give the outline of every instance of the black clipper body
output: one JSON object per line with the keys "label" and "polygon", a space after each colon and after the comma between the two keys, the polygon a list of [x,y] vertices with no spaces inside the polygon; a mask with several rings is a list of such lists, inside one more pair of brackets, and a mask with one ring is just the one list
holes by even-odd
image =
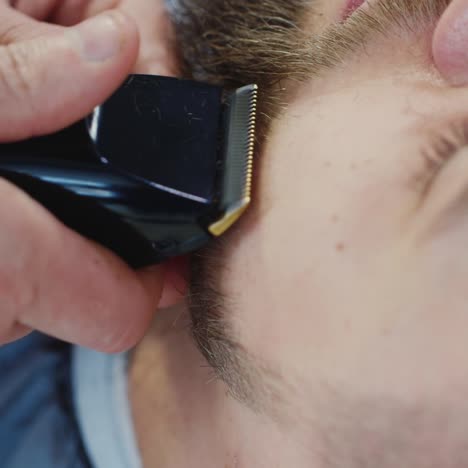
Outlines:
{"label": "black clipper body", "polygon": [[56,134],[12,144],[0,145],[0,176],[11,181],[38,201],[69,227],[112,250],[134,268],[161,262],[169,258],[191,252],[201,247],[214,237],[222,235],[241,215],[250,202],[257,91],[256,85],[247,86],[227,96],[221,88],[179,79],[133,74],[112,97],[94,111],[90,117]]}

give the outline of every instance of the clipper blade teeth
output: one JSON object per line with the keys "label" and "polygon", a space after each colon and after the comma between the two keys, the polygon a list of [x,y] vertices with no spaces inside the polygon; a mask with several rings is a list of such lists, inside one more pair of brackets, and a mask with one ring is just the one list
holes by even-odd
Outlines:
{"label": "clipper blade teeth", "polygon": [[220,236],[236,222],[247,208],[251,200],[256,132],[258,89],[258,85],[250,85],[241,88],[231,95],[227,104],[227,111],[225,135],[224,170],[221,205],[225,214],[222,219],[210,226],[210,232],[216,236]]}
{"label": "clipper blade teeth", "polygon": [[246,150],[248,154],[245,167],[245,179],[244,198],[250,200],[252,190],[254,157],[257,113],[258,87],[253,85],[250,94],[250,112],[248,124],[247,141],[247,146]]}

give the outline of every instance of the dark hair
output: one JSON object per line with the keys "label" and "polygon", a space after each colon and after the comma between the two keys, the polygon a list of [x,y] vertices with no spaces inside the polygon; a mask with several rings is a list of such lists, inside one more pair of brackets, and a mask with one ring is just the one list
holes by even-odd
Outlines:
{"label": "dark hair", "polygon": [[[176,0],[176,8],[171,9],[182,73],[184,77],[222,86],[227,89],[232,89],[255,82],[259,87],[259,111],[256,148],[261,148],[271,120],[280,112],[283,103],[281,81],[295,74],[305,76],[311,75],[301,50],[306,42],[301,23],[306,23],[310,10],[310,0]],[[218,241],[206,249],[193,256],[192,265],[193,270],[190,299],[190,307],[192,322],[192,333],[199,348],[218,377],[224,381],[234,397],[259,410],[260,401],[255,397],[264,373],[258,363],[254,364],[251,356],[236,339],[230,322],[225,319],[225,310],[229,307],[228,298],[223,296],[219,288],[217,275],[225,264],[222,241]]]}
{"label": "dark hair", "polygon": [[281,105],[281,81],[295,75],[299,77],[310,76],[310,66],[305,59],[306,41],[305,25],[310,15],[311,7],[311,0],[176,0],[177,7],[173,16],[182,72],[185,77],[223,86],[228,90],[248,84],[255,83],[259,86],[260,117],[259,121],[262,135],[267,127],[267,122],[276,115]]}
{"label": "dark hair", "polygon": [[[393,0],[376,2],[370,6],[369,13],[361,11],[342,24],[335,24],[315,36],[309,33],[314,20],[316,2],[309,0],[171,0],[177,4],[173,18],[183,76],[231,88],[235,88],[250,83],[258,83],[260,90],[260,129],[257,147],[261,151],[264,138],[268,135],[269,124],[279,113],[289,98],[283,87],[283,82],[307,80],[341,63],[346,55],[362,47],[373,33],[388,36],[399,24],[414,32],[428,22],[435,22],[451,0]],[[259,409],[258,389],[268,385],[270,395],[276,395],[277,381],[272,372],[255,360],[236,338],[232,322],[226,318],[226,309],[233,310],[232,298],[224,297],[218,276],[225,266],[225,248],[221,240],[193,257],[193,277],[190,301],[194,337],[198,346],[219,377],[226,382],[233,396]]]}

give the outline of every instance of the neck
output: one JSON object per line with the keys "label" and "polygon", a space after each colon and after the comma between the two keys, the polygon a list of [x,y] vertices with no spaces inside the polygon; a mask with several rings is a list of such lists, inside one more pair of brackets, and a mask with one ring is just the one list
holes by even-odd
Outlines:
{"label": "neck", "polygon": [[[275,466],[301,466],[296,458],[298,450],[288,450],[285,437],[271,421],[261,418],[230,397],[224,384],[214,379],[212,372],[193,343],[188,328],[189,319],[186,309],[182,309],[160,312],[152,330],[134,353],[130,373],[130,396],[135,426],[145,468],[179,468],[183,466],[194,468],[239,468]],[[274,448],[281,448],[281,457],[276,454]]]}
{"label": "neck", "polygon": [[223,384],[213,379],[212,373],[196,348],[189,334],[188,315],[184,310],[173,310],[161,311],[151,331],[134,353],[130,374],[131,399],[136,430],[145,468],[179,468],[183,466],[189,466],[193,468],[224,467],[236,467],[236,459],[239,455],[240,442],[231,424],[225,424],[233,421],[237,404],[226,396],[226,389]]}

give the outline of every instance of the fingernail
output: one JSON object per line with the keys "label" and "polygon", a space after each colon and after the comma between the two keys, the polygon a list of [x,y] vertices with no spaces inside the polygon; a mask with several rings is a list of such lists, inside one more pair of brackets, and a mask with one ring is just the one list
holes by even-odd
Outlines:
{"label": "fingernail", "polygon": [[105,13],[85,21],[72,29],[78,34],[81,52],[85,59],[92,62],[102,62],[111,59],[119,54],[123,47],[125,37],[123,29],[123,21],[119,21],[117,12],[112,13]]}

